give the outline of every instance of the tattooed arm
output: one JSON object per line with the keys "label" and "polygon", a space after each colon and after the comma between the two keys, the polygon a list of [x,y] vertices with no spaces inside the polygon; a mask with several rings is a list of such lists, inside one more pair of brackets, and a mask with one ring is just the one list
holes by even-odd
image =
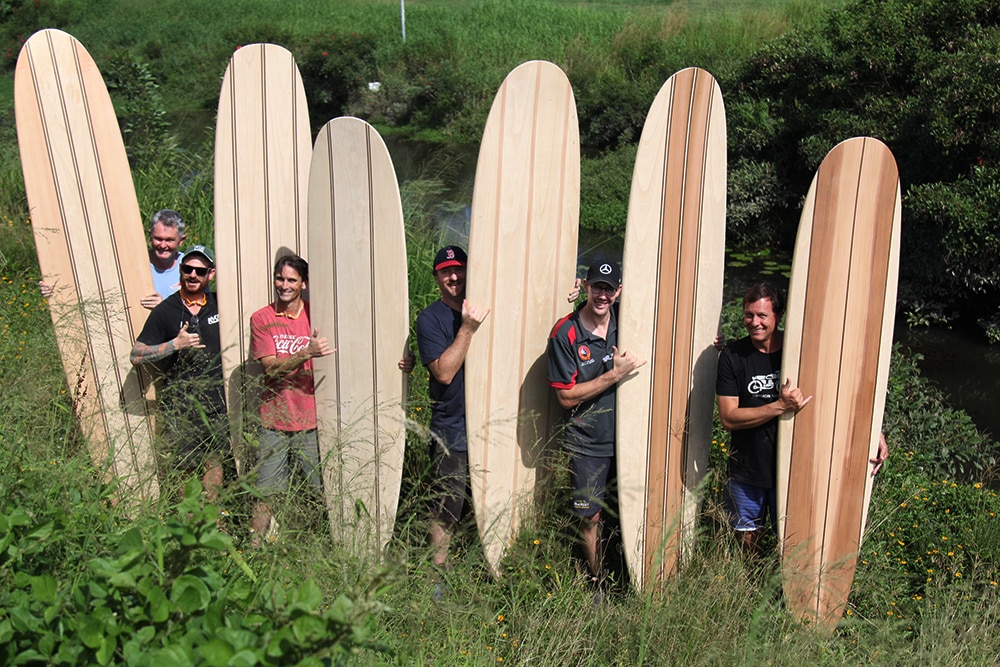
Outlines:
{"label": "tattooed arm", "polygon": [[204,349],[205,345],[201,344],[199,335],[188,331],[188,323],[185,323],[175,339],[156,345],[151,346],[137,341],[130,354],[130,361],[135,367],[145,363],[152,363],[168,357],[181,349],[189,348]]}

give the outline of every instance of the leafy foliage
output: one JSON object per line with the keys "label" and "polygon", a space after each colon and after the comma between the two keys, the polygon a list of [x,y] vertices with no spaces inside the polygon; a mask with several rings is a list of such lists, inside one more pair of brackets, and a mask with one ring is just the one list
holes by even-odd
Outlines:
{"label": "leafy foliage", "polygon": [[51,548],[50,542],[64,537],[66,515],[32,516],[22,509],[9,509],[0,515],[0,662],[13,665],[43,662],[49,664],[220,665],[320,665],[323,658],[341,661],[356,647],[370,647],[371,618],[381,607],[371,600],[354,600],[342,594],[329,604],[315,583],[308,580],[289,589],[272,580],[258,585],[256,576],[232,545],[231,539],[216,528],[217,507],[201,502],[201,485],[195,479],[188,483],[183,501],[166,518],[148,517],[119,534],[104,534],[98,553],[84,560],[70,577],[56,577],[35,558]]}

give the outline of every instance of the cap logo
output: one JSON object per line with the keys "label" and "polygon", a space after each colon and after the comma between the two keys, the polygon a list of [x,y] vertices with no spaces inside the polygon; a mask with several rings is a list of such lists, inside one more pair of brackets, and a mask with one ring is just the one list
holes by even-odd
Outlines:
{"label": "cap logo", "polygon": [[583,361],[587,361],[591,359],[591,352],[588,346],[584,345],[580,345],[578,348],[578,354],[579,358]]}
{"label": "cap logo", "polygon": [[610,275],[613,271],[612,267],[609,263],[605,263],[599,266],[599,270],[602,275]]}
{"label": "cap logo", "polygon": [[446,259],[452,260],[455,259],[455,253],[453,249],[449,247],[446,251]]}

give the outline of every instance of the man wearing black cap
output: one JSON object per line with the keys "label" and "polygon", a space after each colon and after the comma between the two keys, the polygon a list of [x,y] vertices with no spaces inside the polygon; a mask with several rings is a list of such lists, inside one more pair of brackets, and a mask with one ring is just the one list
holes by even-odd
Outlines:
{"label": "man wearing black cap", "polygon": [[615,302],[621,292],[621,270],[615,262],[598,262],[591,266],[582,285],[588,301],[555,324],[548,343],[548,377],[565,415],[564,445],[570,454],[570,471],[573,488],[573,512],[580,520],[581,545],[591,573],[598,581],[602,576],[600,521],[607,483],[614,478],[615,420],[616,387],[619,382],[647,362],[637,360],[633,353],[617,350],[617,318]]}
{"label": "man wearing black cap", "polygon": [[465,413],[464,363],[472,337],[490,311],[467,302],[465,298],[467,256],[463,248],[448,245],[437,252],[433,265],[434,277],[442,297],[420,312],[417,321],[418,346],[422,362],[429,370],[431,407],[432,459],[439,489],[431,519],[430,538],[434,565],[444,565],[454,528],[461,516],[468,493],[468,462]]}
{"label": "man wearing black cap", "polygon": [[215,273],[213,252],[205,246],[195,245],[180,256],[180,289],[157,305],[150,314],[131,352],[130,359],[134,366],[158,362],[164,379],[159,394],[159,409],[163,427],[174,448],[178,467],[186,472],[203,468],[202,482],[209,500],[214,501],[223,477],[222,459],[228,428],[222,376],[219,316],[216,297],[206,290]]}

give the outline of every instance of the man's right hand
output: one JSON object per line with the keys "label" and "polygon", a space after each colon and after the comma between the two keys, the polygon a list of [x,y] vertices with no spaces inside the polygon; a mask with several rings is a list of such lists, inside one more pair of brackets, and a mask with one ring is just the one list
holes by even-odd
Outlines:
{"label": "man's right hand", "polygon": [[802,392],[798,387],[792,387],[790,379],[786,379],[780,390],[779,400],[784,408],[784,412],[798,412],[812,400],[813,396],[805,397]]}
{"label": "man's right hand", "polygon": [[189,322],[185,322],[181,328],[174,342],[175,349],[179,350],[189,348],[200,349],[204,349],[205,345],[200,343],[200,336],[196,333],[188,331]]}
{"label": "man's right hand", "polygon": [[484,309],[474,304],[469,303],[467,300],[463,300],[462,309],[462,326],[466,327],[474,333],[490,313],[489,307]]}
{"label": "man's right hand", "polygon": [[613,367],[615,372],[618,373],[618,380],[622,379],[629,375],[632,371],[646,364],[646,360],[639,361],[632,351],[627,351],[619,352],[618,347],[612,347],[613,359]]}
{"label": "man's right hand", "polygon": [[162,303],[162,298],[159,294],[154,292],[154,293],[144,296],[140,299],[140,304],[148,310],[153,310],[161,301]]}

